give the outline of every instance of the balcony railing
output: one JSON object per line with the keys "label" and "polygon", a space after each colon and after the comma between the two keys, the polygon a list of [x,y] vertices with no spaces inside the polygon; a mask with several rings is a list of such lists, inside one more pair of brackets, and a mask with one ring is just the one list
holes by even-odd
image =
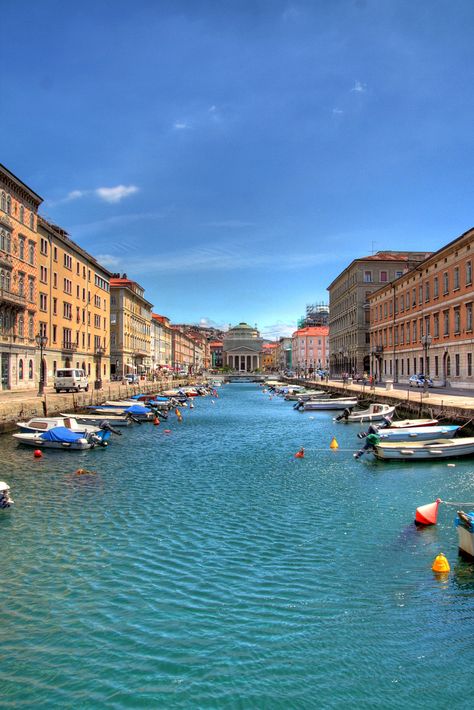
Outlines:
{"label": "balcony railing", "polygon": [[65,352],[76,352],[78,347],[79,346],[75,343],[67,341],[62,342],[62,351]]}
{"label": "balcony railing", "polygon": [[23,296],[21,296],[9,290],[4,288],[0,288],[0,303],[6,303],[6,304],[20,308],[26,308],[27,304],[27,299]]}

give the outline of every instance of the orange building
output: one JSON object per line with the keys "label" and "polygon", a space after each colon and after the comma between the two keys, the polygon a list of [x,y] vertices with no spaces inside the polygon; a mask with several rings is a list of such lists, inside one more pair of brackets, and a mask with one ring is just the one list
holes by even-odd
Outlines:
{"label": "orange building", "polygon": [[277,365],[278,343],[264,343],[262,347],[262,366],[264,371],[273,371],[277,369]]}
{"label": "orange building", "polygon": [[473,371],[473,304],[474,298],[473,281],[474,229],[471,229],[422,261],[413,269],[375,292],[369,297],[370,309],[370,323],[371,372],[378,379],[393,379],[397,381],[407,381],[410,375],[423,373],[435,379],[437,384],[470,387],[474,384]]}
{"label": "orange building", "polygon": [[2,389],[7,390],[33,389],[39,386],[39,374],[37,365],[39,361],[36,338],[39,334],[37,323],[37,287],[38,275],[37,250],[37,210],[43,199],[6,168],[0,164],[0,352]]}
{"label": "orange building", "polygon": [[87,375],[95,381],[96,387],[100,387],[103,380],[108,381],[110,377],[110,273],[89,254],[72,240],[64,229],[38,217],[39,246],[38,251],[38,327],[40,334],[47,338],[43,351],[43,381],[45,385],[51,384],[56,370],[65,367],[83,368]]}

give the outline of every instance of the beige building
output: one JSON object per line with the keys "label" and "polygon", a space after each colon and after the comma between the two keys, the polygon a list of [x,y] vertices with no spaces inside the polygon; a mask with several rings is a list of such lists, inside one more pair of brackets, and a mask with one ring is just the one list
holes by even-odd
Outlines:
{"label": "beige building", "polygon": [[119,378],[129,374],[145,375],[151,372],[152,367],[151,350],[151,322],[152,304],[144,298],[144,288],[130,279],[125,275],[114,274],[110,280],[111,300],[111,373],[113,377]]}
{"label": "beige building", "polygon": [[57,369],[68,367],[82,368],[97,388],[110,379],[110,273],[70,238],[65,230],[39,217],[38,222],[38,330],[46,339],[43,348],[43,380],[45,385],[51,385]]}
{"label": "beige building", "polygon": [[39,384],[39,352],[36,339],[39,334],[37,323],[37,285],[38,279],[37,244],[37,210],[43,199],[6,168],[0,164],[0,349],[1,385],[3,390],[37,389]]}
{"label": "beige building", "polygon": [[237,326],[230,328],[224,336],[223,343],[223,355],[224,365],[233,369],[239,372],[253,372],[262,368],[263,341],[257,329],[252,327],[242,321]]}
{"label": "beige building", "polygon": [[351,374],[369,372],[370,366],[370,323],[369,298],[374,291],[400,277],[430,254],[425,252],[380,251],[373,255],[355,259],[342,273],[337,276],[329,286],[329,335],[330,369],[332,375],[339,375],[345,372]]}
{"label": "beige building", "polygon": [[172,369],[172,328],[169,320],[167,317],[152,313],[151,320],[151,367],[152,373],[156,374],[161,370]]}

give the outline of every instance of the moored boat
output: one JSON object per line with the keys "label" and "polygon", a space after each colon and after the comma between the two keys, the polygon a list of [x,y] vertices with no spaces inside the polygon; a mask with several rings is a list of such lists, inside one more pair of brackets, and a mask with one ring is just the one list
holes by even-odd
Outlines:
{"label": "moored boat", "polygon": [[324,410],[340,410],[353,407],[357,404],[357,398],[334,398],[311,400],[304,402],[300,402],[293,408],[305,411]]}
{"label": "moored boat", "polygon": [[378,435],[382,441],[397,442],[425,441],[439,439],[448,439],[453,437],[459,429],[460,425],[442,425],[440,426],[414,427],[412,428],[398,429],[386,428],[378,430]]}
{"label": "moored boat", "polygon": [[458,538],[458,546],[460,554],[474,561],[474,512],[466,513],[459,509],[455,522]]}
{"label": "moored boat", "polygon": [[9,508],[14,502],[10,495],[10,486],[6,483],[0,480],[0,509]]}
{"label": "moored boat", "polygon": [[74,415],[62,415],[58,417],[36,417],[31,419],[26,422],[17,422],[17,426],[21,432],[26,433],[39,432],[43,432],[53,428],[63,427],[73,432],[83,434],[92,433],[100,431],[100,427],[96,426],[91,423],[81,423],[76,419]]}
{"label": "moored boat", "polygon": [[408,428],[419,427],[434,426],[438,424],[438,419],[406,419],[404,420],[392,421],[390,428],[394,429],[397,428]]}
{"label": "moored boat", "polygon": [[337,417],[337,421],[350,422],[381,421],[388,417],[391,417],[395,411],[395,406],[391,406],[386,404],[375,403],[371,403],[367,409],[361,410],[353,410],[347,413],[347,415]]}
{"label": "moored boat", "polygon": [[114,427],[125,427],[131,424],[130,418],[126,416],[112,415],[105,417],[100,414],[79,414],[77,413],[73,414],[61,413],[60,417],[74,417],[79,424],[94,425],[99,427],[104,421]]}
{"label": "moored boat", "polygon": [[110,431],[98,431],[97,433],[81,434],[73,432],[64,427],[57,427],[43,432],[21,433],[16,433],[12,435],[20,444],[42,448],[60,449],[81,450],[93,448],[97,446],[107,446],[108,440],[110,436]]}
{"label": "moored boat", "polygon": [[428,460],[450,458],[464,456],[469,456],[474,454],[474,437],[465,437],[467,438],[449,439],[441,439],[426,441],[410,441],[396,442],[382,441],[375,446],[374,453],[378,459],[389,460]]}

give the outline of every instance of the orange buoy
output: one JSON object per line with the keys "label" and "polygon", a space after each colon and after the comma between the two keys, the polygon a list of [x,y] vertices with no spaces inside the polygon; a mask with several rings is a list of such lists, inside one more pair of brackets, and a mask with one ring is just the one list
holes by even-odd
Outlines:
{"label": "orange buoy", "polygon": [[441,501],[438,497],[435,502],[421,506],[416,509],[415,522],[416,525],[435,525],[437,521],[438,508]]}
{"label": "orange buoy", "polygon": [[304,447],[300,447],[302,448],[295,454],[295,458],[304,458],[305,454]]}
{"label": "orange buoy", "polygon": [[160,422],[159,417],[154,417],[153,422],[153,423],[155,426],[159,426],[160,424]]}
{"label": "orange buoy", "polygon": [[37,458],[41,458],[42,456],[43,455],[41,450],[37,449],[34,452],[34,457]]}
{"label": "orange buoy", "polygon": [[167,429],[165,429],[164,432],[166,434],[170,434],[171,432],[171,430]]}
{"label": "orange buoy", "polygon": [[334,450],[339,448],[338,442],[337,441],[335,437],[333,437],[330,443],[330,444],[329,448]]}
{"label": "orange buoy", "polygon": [[436,556],[432,566],[432,571],[436,573],[446,574],[450,572],[450,566],[448,561],[444,554],[441,553]]}

